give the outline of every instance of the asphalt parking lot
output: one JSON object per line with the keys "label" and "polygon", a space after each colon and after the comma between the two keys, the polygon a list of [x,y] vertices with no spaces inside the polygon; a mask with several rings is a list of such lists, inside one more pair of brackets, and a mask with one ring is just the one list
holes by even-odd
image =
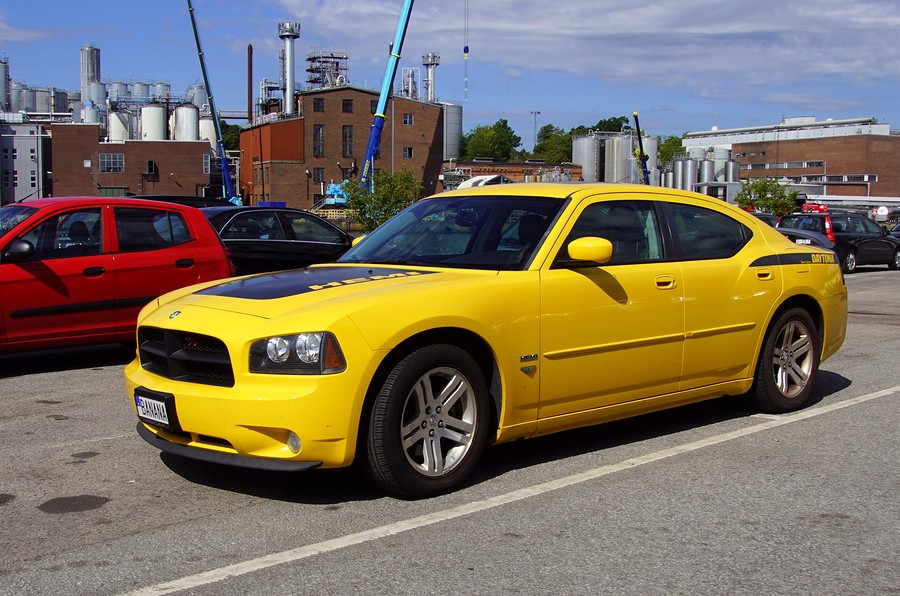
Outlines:
{"label": "asphalt parking lot", "polygon": [[0,594],[343,594],[347,593],[772,594],[890,594],[900,592],[900,469],[898,465],[900,314],[897,304],[900,274],[873,266],[848,277],[850,312],[848,339],[839,353],[822,365],[813,406],[782,417],[756,414],[737,398],[717,400],[630,420],[489,449],[472,483],[452,495],[418,501],[398,500],[378,492],[352,471],[320,471],[292,475],[221,468],[161,455],[136,436],[134,416],[123,387],[122,370],[133,351],[120,346],[0,356]]}

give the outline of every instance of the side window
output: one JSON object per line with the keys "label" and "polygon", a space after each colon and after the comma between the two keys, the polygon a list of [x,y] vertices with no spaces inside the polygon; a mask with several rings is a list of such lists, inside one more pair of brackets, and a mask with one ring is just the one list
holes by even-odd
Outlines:
{"label": "side window", "polygon": [[31,243],[35,248],[35,254],[32,260],[42,260],[100,254],[102,246],[102,220],[100,208],[95,208],[68,212],[51,217],[38,225],[21,238]]}
{"label": "side window", "polygon": [[127,252],[160,249],[184,243],[192,240],[189,230],[181,214],[164,210],[133,208],[115,208],[114,212],[120,252]]}
{"label": "side window", "polygon": [[640,263],[663,260],[663,250],[658,220],[651,201],[610,201],[594,203],[583,210],[566,240],[557,261],[569,259],[565,248],[570,242],[579,238],[593,236],[607,239],[613,244],[613,254],[608,264]]}
{"label": "side window", "polygon": [[288,221],[296,240],[335,243],[340,242],[341,236],[336,230],[317,221],[307,217],[292,215],[285,215]]}
{"label": "side window", "polygon": [[875,234],[882,235],[882,230],[880,226],[869,219],[861,218],[860,221],[864,229],[864,232],[870,234]]}
{"label": "side window", "polygon": [[270,211],[262,211],[258,212],[245,212],[234,217],[223,230],[222,238],[229,239],[248,239],[285,240],[285,235],[280,222],[276,214]]}
{"label": "side window", "polygon": [[673,223],[673,233],[680,248],[681,260],[699,260],[728,258],[737,253],[744,245],[750,236],[749,230],[739,222],[719,212],[700,207],[678,204],[671,204],[670,211]]}

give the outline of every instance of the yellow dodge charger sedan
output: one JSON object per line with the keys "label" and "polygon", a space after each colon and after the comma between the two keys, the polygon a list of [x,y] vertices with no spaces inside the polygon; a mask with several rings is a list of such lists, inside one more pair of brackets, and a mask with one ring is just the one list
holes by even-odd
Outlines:
{"label": "yellow dodge charger sedan", "polygon": [[657,187],[602,184],[511,184],[445,192],[415,203],[363,239],[335,263],[197,285],[161,296],[139,314],[137,359],[125,368],[127,391],[137,414],[139,435],[163,451],[210,462],[273,470],[346,467],[357,461],[376,484],[393,493],[421,498],[450,491],[466,482],[485,446],[614,420],[721,396],[744,394],[766,412],[786,412],[809,402],[820,363],[841,347],[846,331],[847,289],[833,252],[790,243],[777,230],[731,205],[703,195]]}

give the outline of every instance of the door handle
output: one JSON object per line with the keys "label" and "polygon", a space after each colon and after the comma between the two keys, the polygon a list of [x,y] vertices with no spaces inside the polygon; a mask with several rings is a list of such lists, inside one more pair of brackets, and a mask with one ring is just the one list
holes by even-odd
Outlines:
{"label": "door handle", "polygon": [[757,279],[764,280],[769,280],[773,279],[773,274],[771,269],[767,268],[761,268],[757,269]]}
{"label": "door handle", "polygon": [[103,275],[105,272],[105,268],[101,266],[94,267],[90,267],[83,270],[83,275],[87,277],[97,277]]}
{"label": "door handle", "polygon": [[655,278],[656,288],[662,290],[666,290],[673,289],[677,287],[677,281],[674,275],[670,275],[660,275]]}
{"label": "door handle", "polygon": [[175,262],[175,266],[178,268],[188,268],[194,265],[194,259],[190,258],[183,258],[185,259],[180,259]]}

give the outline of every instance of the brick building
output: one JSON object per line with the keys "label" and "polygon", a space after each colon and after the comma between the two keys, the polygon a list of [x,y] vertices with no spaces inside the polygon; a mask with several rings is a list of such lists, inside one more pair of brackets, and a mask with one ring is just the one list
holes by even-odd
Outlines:
{"label": "brick building", "polygon": [[[47,123],[51,140],[49,164],[50,168],[43,196],[122,196],[126,194],[159,194],[205,196],[211,185],[211,146],[207,140],[191,141],[164,140],[160,141],[130,140],[109,142],[102,140],[100,124],[76,123]],[[215,188],[213,194],[218,196]]]}
{"label": "brick building", "polygon": [[[378,92],[346,86],[309,91],[297,95],[297,115],[273,114],[241,133],[239,191],[246,205],[272,200],[282,202],[292,207],[312,209],[322,202],[327,184],[358,178],[365,157],[378,98]],[[412,167],[424,186],[424,195],[440,191],[438,183],[443,157],[444,114],[442,105],[396,96],[388,102],[379,153],[375,160],[375,168],[393,172]]]}

